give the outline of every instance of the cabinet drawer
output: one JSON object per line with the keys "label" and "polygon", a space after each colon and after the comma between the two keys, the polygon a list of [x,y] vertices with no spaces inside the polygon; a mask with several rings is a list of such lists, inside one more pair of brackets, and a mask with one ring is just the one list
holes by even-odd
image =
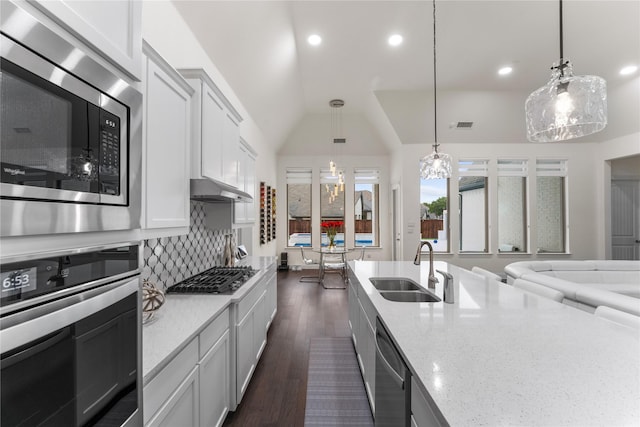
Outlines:
{"label": "cabinet drawer", "polygon": [[144,423],[146,424],[149,420],[180,385],[197,364],[198,360],[198,338],[193,338],[185,348],[181,351],[144,387],[143,394],[143,405]]}
{"label": "cabinet drawer", "polygon": [[235,321],[236,324],[240,323],[242,320],[249,312],[265,291],[266,286],[266,282],[262,276],[259,281],[254,287],[237,305],[237,315]]}
{"label": "cabinet drawer", "polygon": [[229,327],[229,309],[227,308],[220,314],[208,325],[205,328],[199,335],[199,359],[202,359]]}

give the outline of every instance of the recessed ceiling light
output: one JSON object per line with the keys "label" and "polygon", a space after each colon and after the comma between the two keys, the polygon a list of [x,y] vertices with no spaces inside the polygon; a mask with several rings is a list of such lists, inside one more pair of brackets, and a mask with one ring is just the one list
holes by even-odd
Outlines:
{"label": "recessed ceiling light", "polygon": [[498,74],[503,76],[506,75],[511,74],[513,70],[513,68],[509,66],[504,66],[506,67],[503,67],[498,70]]}
{"label": "recessed ceiling light", "polygon": [[634,73],[638,70],[638,66],[634,65],[624,66],[620,71],[620,74],[623,75],[629,75]]}
{"label": "recessed ceiling light", "polygon": [[310,45],[315,46],[320,45],[322,41],[322,39],[319,35],[315,34],[313,34],[309,36],[307,40]]}
{"label": "recessed ceiling light", "polygon": [[395,35],[391,35],[388,39],[388,44],[391,46],[397,46],[403,43],[403,38],[402,36],[398,34],[393,34]]}

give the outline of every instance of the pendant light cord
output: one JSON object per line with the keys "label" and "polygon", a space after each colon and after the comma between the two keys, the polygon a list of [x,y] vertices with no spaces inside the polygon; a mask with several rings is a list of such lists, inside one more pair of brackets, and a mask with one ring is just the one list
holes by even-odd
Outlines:
{"label": "pendant light cord", "polygon": [[437,127],[437,102],[436,79],[437,75],[436,58],[436,9],[435,0],[433,0],[433,72],[434,110],[434,139],[435,143],[434,146],[436,153],[438,148]]}
{"label": "pendant light cord", "polygon": [[564,77],[565,68],[567,68],[569,61],[565,63],[564,59],[563,36],[563,0],[559,0],[559,36],[560,60],[557,68],[560,72],[560,77]]}

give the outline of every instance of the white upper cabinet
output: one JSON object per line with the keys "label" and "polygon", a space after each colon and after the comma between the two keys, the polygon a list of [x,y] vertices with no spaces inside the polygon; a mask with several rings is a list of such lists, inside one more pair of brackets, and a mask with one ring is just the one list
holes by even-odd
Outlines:
{"label": "white upper cabinet", "polygon": [[191,83],[195,82],[202,93],[201,107],[202,115],[198,114],[199,109],[194,104],[194,116],[193,120],[201,122],[200,146],[201,148],[200,153],[195,147],[198,137],[198,132],[194,128],[194,159],[196,163],[200,164],[202,177],[224,181],[222,158],[220,151],[222,146],[223,134],[223,130],[225,119],[225,113],[223,105],[217,98],[213,91],[207,85],[200,81],[191,79]]}
{"label": "white upper cabinet", "polygon": [[211,79],[202,69],[185,69],[179,71],[195,91],[192,103],[193,110],[192,121],[192,179],[207,178],[225,183],[234,187],[238,187],[239,126],[243,119],[236,110]]}
{"label": "white upper cabinet", "polygon": [[[238,147],[238,188],[252,196],[255,199],[255,170],[256,156],[251,147],[241,138]],[[245,224],[255,222],[255,200],[249,202],[235,202],[234,211],[235,216],[234,221],[235,224]]]}
{"label": "white upper cabinet", "polygon": [[191,159],[190,160],[191,100],[194,91],[174,68],[167,64],[145,41],[144,46],[144,85],[143,176],[142,227],[145,231],[145,238],[158,237],[163,234],[160,229],[186,227],[184,231],[188,232],[190,217],[189,183]]}
{"label": "white upper cabinet", "polygon": [[238,184],[239,152],[240,135],[239,128],[239,124],[231,114],[227,113],[223,125],[223,134],[222,151],[221,155],[223,168],[223,182],[238,188],[243,189]]}
{"label": "white upper cabinet", "polygon": [[119,69],[137,81],[142,80],[142,35],[141,30],[142,2],[138,0],[121,0],[117,1],[107,0],[80,1],[74,0],[35,0],[30,2],[61,26],[90,47]]}

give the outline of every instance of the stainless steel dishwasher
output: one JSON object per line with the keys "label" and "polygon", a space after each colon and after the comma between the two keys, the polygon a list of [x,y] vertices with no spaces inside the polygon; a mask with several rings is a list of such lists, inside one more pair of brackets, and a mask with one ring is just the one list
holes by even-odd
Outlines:
{"label": "stainless steel dishwasher", "polygon": [[376,318],[376,346],[375,403],[375,427],[395,427],[410,426],[411,402],[411,374],[379,318]]}

